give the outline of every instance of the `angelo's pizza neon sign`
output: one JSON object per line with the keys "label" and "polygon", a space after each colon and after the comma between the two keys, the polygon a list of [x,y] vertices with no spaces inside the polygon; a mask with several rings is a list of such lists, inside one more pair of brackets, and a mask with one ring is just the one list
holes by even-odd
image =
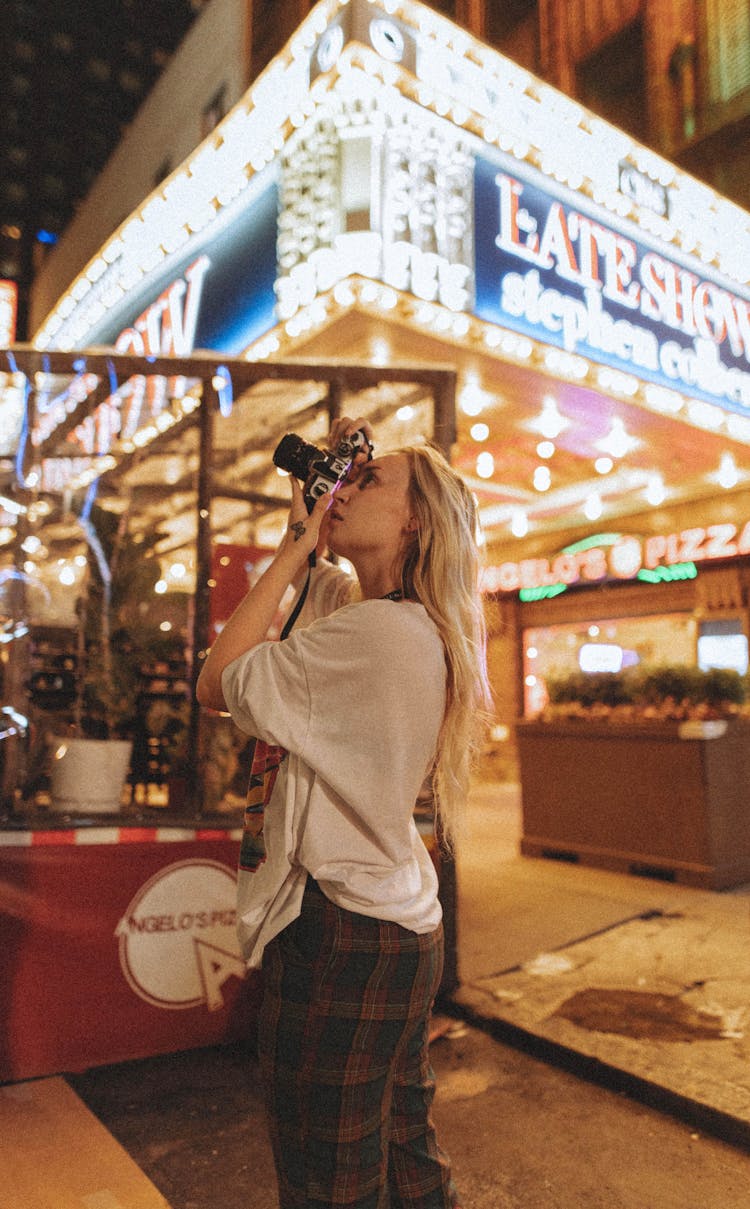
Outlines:
{"label": "angelo's pizza neon sign", "polygon": [[674,533],[653,535],[644,538],[633,535],[606,534],[602,539],[591,539],[567,548],[552,558],[532,558],[486,567],[483,576],[482,587],[485,592],[515,592],[563,584],[567,586],[606,579],[627,580],[638,578],[639,572],[682,563],[699,563],[732,558],[750,554],[750,521],[741,526],[729,523],[689,528]]}

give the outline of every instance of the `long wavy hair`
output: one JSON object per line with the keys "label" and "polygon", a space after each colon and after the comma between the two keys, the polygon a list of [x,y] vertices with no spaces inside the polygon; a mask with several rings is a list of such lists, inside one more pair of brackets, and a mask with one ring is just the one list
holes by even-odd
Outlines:
{"label": "long wavy hair", "polygon": [[410,469],[410,497],[417,526],[406,552],[401,574],[403,597],[421,602],[436,626],[443,642],[447,671],[447,699],[432,780],[441,839],[450,850],[460,830],[470,773],[492,702],[486,667],[486,633],[483,608],[479,592],[479,552],[477,542],[477,511],[475,501],[467,486],[439,451],[430,445],[416,445],[399,450],[408,457]]}

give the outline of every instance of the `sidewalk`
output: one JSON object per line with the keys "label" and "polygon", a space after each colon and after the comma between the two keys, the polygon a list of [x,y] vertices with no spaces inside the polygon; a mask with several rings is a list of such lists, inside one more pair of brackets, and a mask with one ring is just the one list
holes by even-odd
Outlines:
{"label": "sidewalk", "polygon": [[733,1143],[750,1147],[750,886],[718,893],[556,861],[518,856],[521,822],[519,786],[482,783],[472,792],[468,832],[458,857],[458,958],[460,985],[452,998],[456,1008],[469,1020],[539,1055],[679,1116]]}

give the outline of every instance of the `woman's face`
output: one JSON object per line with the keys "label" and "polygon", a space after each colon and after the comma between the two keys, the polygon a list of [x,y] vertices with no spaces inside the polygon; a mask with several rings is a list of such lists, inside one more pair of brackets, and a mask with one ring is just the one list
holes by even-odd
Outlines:
{"label": "woman's face", "polygon": [[407,455],[396,453],[377,458],[357,468],[352,478],[337,490],[329,512],[328,544],[336,554],[355,558],[357,554],[372,552],[394,559],[402,552],[406,535],[414,528],[410,495],[410,470]]}

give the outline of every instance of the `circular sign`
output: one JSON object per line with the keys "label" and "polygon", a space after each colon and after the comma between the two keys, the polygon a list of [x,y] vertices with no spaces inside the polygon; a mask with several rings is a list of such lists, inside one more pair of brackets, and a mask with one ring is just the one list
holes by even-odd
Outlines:
{"label": "circular sign", "polygon": [[236,874],[228,866],[211,860],[185,860],[168,866],[149,879],[134,896],[116,927],[121,968],[131,988],[142,998],[154,1006],[167,1009],[193,1008],[205,1004],[209,1010],[218,1010],[224,1005],[222,986],[229,976],[244,977],[245,966],[240,954],[236,933]]}
{"label": "circular sign", "polygon": [[609,565],[612,575],[618,578],[634,578],[642,567],[643,559],[642,545],[638,537],[626,536],[618,539],[611,548],[609,554]]}

